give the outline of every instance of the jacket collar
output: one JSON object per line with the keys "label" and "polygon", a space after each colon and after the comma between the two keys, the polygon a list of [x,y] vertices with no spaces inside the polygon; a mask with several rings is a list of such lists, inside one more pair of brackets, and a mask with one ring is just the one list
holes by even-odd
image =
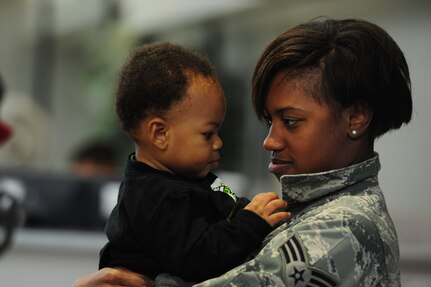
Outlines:
{"label": "jacket collar", "polygon": [[286,175],[281,177],[280,180],[282,188],[283,199],[290,203],[297,202],[302,203],[317,199],[330,194],[368,178],[377,176],[380,169],[379,154],[375,152],[373,157],[363,162],[340,169],[317,173],[293,175]]}

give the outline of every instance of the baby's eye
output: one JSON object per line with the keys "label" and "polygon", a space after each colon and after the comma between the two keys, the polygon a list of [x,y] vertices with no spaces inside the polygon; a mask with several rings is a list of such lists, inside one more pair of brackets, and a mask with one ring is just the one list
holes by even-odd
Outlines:
{"label": "baby's eye", "polygon": [[205,132],[207,133],[203,133],[203,134],[206,139],[210,139],[214,133],[215,132]]}

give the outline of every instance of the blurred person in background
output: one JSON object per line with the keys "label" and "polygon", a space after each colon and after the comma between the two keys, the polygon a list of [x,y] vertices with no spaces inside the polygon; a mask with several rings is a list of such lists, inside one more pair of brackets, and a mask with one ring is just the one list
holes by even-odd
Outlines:
{"label": "blurred person in background", "polygon": [[39,167],[44,163],[47,163],[50,144],[49,141],[52,122],[48,112],[41,106],[34,96],[8,89],[7,93],[2,102],[2,118],[6,120],[8,124],[13,130],[13,137],[3,144],[0,150],[0,168],[13,169],[33,169]]}
{"label": "blurred person in background", "polygon": [[[0,145],[4,143],[5,141],[11,137],[12,133],[12,129],[7,124],[2,121],[0,116]],[[1,76],[0,74],[0,109],[1,107],[1,103],[2,103],[5,91],[5,87]],[[1,108],[0,110],[1,112]]]}
{"label": "blurred person in background", "polygon": [[76,174],[83,177],[91,177],[110,178],[112,179],[119,178],[120,174],[120,169],[117,152],[109,143],[100,141],[91,141],[80,146],[75,150],[72,156],[72,171]]}
{"label": "blurred person in background", "polygon": [[[23,218],[23,210],[20,203],[23,192],[22,188],[13,181],[9,179],[0,178],[0,256],[10,246],[12,235],[17,226],[21,225]],[[12,136],[12,128],[1,120],[1,115],[0,117],[0,146]],[[2,80],[1,75],[0,76],[0,109],[5,91],[5,87]]]}
{"label": "blurred person in background", "polygon": [[[328,19],[317,19],[297,26],[280,35],[269,44],[258,61],[253,77],[252,100],[257,117],[267,122],[269,132],[262,146],[272,154],[269,169],[280,181],[284,200],[288,201],[293,218],[279,227],[266,238],[261,250],[248,261],[221,276],[196,285],[201,286],[400,286],[398,238],[378,182],[378,173],[380,169],[379,155],[374,150],[374,141],[388,132],[410,122],[412,111],[412,102],[409,70],[403,53],[387,32],[373,23],[355,19],[338,20]],[[159,286],[190,286],[179,279],[161,273],[153,283],[125,270],[105,268],[88,276],[80,278],[75,282],[74,287],[96,286],[147,286],[154,283]]]}

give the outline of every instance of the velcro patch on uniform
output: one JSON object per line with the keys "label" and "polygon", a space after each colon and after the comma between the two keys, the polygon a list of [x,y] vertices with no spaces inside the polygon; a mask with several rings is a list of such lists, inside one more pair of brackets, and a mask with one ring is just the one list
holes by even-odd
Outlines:
{"label": "velcro patch on uniform", "polygon": [[310,286],[315,287],[331,287],[338,286],[337,281],[324,272],[308,265],[306,258],[306,252],[299,239],[294,235],[284,244],[278,249],[284,258],[286,264],[285,267],[285,276],[284,276],[288,286],[303,287]]}

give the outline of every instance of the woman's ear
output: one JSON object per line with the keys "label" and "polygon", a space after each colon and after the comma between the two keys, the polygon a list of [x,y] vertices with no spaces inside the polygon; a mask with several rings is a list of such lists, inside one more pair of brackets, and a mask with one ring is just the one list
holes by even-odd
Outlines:
{"label": "woman's ear", "polygon": [[153,144],[155,147],[161,150],[166,150],[168,146],[168,142],[169,132],[168,134],[169,127],[168,123],[163,119],[159,117],[156,117],[149,119],[146,124],[146,130],[147,128],[149,142]]}
{"label": "woman's ear", "polygon": [[367,132],[373,116],[373,112],[370,106],[362,101],[359,101],[354,104],[345,110],[348,114],[348,126],[347,131],[349,138],[355,139],[360,137]]}

